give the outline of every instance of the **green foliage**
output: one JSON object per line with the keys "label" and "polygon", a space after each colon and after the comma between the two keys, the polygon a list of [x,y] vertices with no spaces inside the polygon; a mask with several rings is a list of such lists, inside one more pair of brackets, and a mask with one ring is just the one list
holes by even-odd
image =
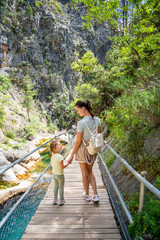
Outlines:
{"label": "green foliage", "polygon": [[11,79],[6,77],[7,76],[5,76],[1,74],[0,75],[0,92],[3,92],[5,89],[8,90],[11,88]]}
{"label": "green foliage", "polygon": [[69,121],[71,117],[71,113],[70,113],[68,105],[62,102],[57,102],[55,106],[54,111],[55,118],[57,123],[55,124],[61,129],[67,127],[68,121]]}
{"label": "green foliage", "polygon": [[94,68],[96,68],[98,63],[98,61],[95,57],[93,53],[90,50],[84,54],[82,58],[77,60],[77,62],[73,62],[71,65],[71,67],[72,69],[77,71],[81,71],[89,75],[91,75],[92,71],[94,71]]}
{"label": "green foliage", "polygon": [[160,176],[157,176],[157,177],[154,183],[154,186],[160,190]]}
{"label": "green foliage", "polygon": [[24,130],[21,134],[21,136],[28,140],[32,140],[34,135],[35,135],[40,131],[45,132],[43,131],[47,130],[46,126],[40,122],[40,119],[36,116],[33,115],[32,118],[29,123],[25,125]]}
{"label": "green foliage", "polygon": [[150,239],[156,240],[159,239],[160,225],[160,201],[158,200],[154,200],[150,199],[144,206],[143,211],[133,216],[134,223],[129,226],[129,231],[131,235],[131,237],[136,237],[136,239],[141,239],[142,236],[143,238],[143,235],[149,235]]}
{"label": "green foliage", "polygon": [[[143,237],[143,235],[147,235],[151,238],[148,239],[152,239],[155,240],[159,239],[160,223],[160,200],[156,199],[156,197],[152,194],[146,193],[145,196],[144,204],[142,212],[138,213],[139,203],[139,193],[135,193],[137,194],[126,194],[125,193],[124,198],[133,216],[134,223],[129,226],[129,231],[131,235],[131,237],[133,237],[137,239],[142,239],[139,237]],[[159,176],[158,176],[154,183],[154,187],[159,187],[160,190],[160,180]]]}
{"label": "green foliage", "polygon": [[36,94],[34,90],[33,89],[34,85],[33,85],[32,81],[28,75],[27,74],[23,80],[25,95],[24,100],[24,105],[27,109],[27,112],[28,120],[30,120],[30,112],[34,107],[34,103],[33,99]]}
{"label": "green foliage", "polygon": [[27,8],[27,12],[30,18],[31,17],[32,19],[33,15],[33,11],[31,6],[29,2],[28,1]]}
{"label": "green foliage", "polygon": [[30,124],[25,125],[24,130],[26,139],[31,140],[32,140],[33,136],[37,133],[36,129],[37,131],[35,124],[32,122],[28,123]]}
{"label": "green foliage", "polygon": [[51,133],[55,133],[55,132],[57,129],[56,125],[55,125],[51,123],[48,125],[48,132]]}
{"label": "green foliage", "polygon": [[3,106],[0,110],[0,127],[3,128],[4,127],[5,119],[5,115]]}
{"label": "green foliage", "polygon": [[8,100],[9,102],[10,96],[8,95],[2,95],[0,102],[0,127],[3,128],[4,128],[6,116],[5,110],[5,106],[8,105]]}
{"label": "green foliage", "polygon": [[6,5],[6,0],[0,0],[0,10],[4,8]]}
{"label": "green foliage", "polygon": [[[158,171],[158,165],[154,159],[145,152],[144,145],[146,135],[150,133],[151,129],[157,126],[160,120],[160,103],[159,98],[160,94],[159,79],[160,70],[158,62],[156,63],[151,61],[141,60],[141,67],[137,67],[135,59],[130,55],[130,61],[124,59],[124,55],[129,53],[125,53],[122,40],[121,41],[118,37],[119,43],[113,43],[112,48],[106,55],[107,65],[107,69],[100,65],[94,55],[91,51],[86,52],[82,58],[78,59],[78,54],[76,62],[73,62],[71,66],[74,70],[83,73],[85,78],[84,80],[92,86],[92,89],[96,88],[97,94],[101,96],[99,99],[99,103],[94,103],[102,106],[98,109],[101,111],[105,109],[101,114],[103,118],[103,123],[108,125],[110,134],[110,138],[115,139],[120,142],[121,141],[125,142],[125,147],[120,152],[126,157],[130,164],[134,164],[135,169],[143,168],[145,167],[149,173],[149,178],[153,177]],[[78,98],[83,96],[87,97],[91,92],[89,88],[85,95],[83,84],[76,89],[79,91]],[[91,102],[95,102],[92,98]],[[153,161],[155,164],[155,168],[153,163]]]}
{"label": "green foliage", "polygon": [[49,67],[50,66],[50,62],[47,60],[45,60],[45,64]]}
{"label": "green foliage", "polygon": [[109,151],[107,152],[106,153],[104,157],[105,161],[105,162],[109,169],[111,167],[114,162],[115,158],[116,158],[114,154]]}
{"label": "green foliage", "polygon": [[75,88],[77,92],[78,98],[79,99],[85,99],[89,100],[92,104],[92,105],[94,112],[98,112],[98,110],[101,104],[101,98],[99,90],[95,87],[88,83],[85,83],[80,85],[76,87]]}
{"label": "green foliage", "polygon": [[13,149],[19,149],[20,148],[19,145],[15,144],[17,145],[12,146]]}
{"label": "green foliage", "polygon": [[15,135],[13,131],[12,130],[8,130],[6,133],[6,137],[11,138],[9,139],[14,139],[15,137]]}
{"label": "green foliage", "polygon": [[54,13],[55,13],[58,14],[56,13],[63,15],[63,11],[61,7],[61,3],[55,0],[54,3]]}
{"label": "green foliage", "polygon": [[57,129],[56,124],[55,126],[52,122],[51,116],[47,115],[47,122],[48,132],[51,133],[55,133],[55,132]]}
{"label": "green foliage", "polygon": [[45,6],[52,7],[53,9],[53,11],[55,14],[59,14],[63,15],[63,12],[61,7],[61,3],[56,0],[35,0],[35,4],[37,8],[39,8],[45,5]]}
{"label": "green foliage", "polygon": [[99,96],[97,100],[99,105],[99,102],[101,102],[102,107],[106,101],[106,92],[109,92],[109,87],[108,83],[109,79],[109,75],[107,71],[105,69],[98,61],[95,57],[93,53],[90,50],[83,55],[81,59],[79,59],[71,64],[71,68],[76,71],[81,72],[84,74],[85,78],[84,82],[90,83],[91,86],[92,84],[92,89],[97,89],[97,94],[99,91]]}
{"label": "green foliage", "polygon": [[[100,0],[96,1],[84,0],[73,0],[72,3],[75,7],[80,4],[86,5],[86,13],[83,19],[85,28],[95,28],[101,24],[105,23],[110,31],[110,38],[112,42],[111,49],[107,52],[104,65],[101,65],[91,51],[86,52],[81,58],[75,52],[76,60],[71,64],[72,69],[82,73],[84,83],[88,83],[99,92],[100,97],[100,110],[103,124],[108,126],[109,137],[117,142],[121,153],[134,168],[140,171],[145,169],[148,173],[148,178],[153,179],[159,171],[158,156],[152,156],[146,151],[144,143],[147,136],[150,135],[153,129],[158,132],[160,119],[160,50],[160,35],[159,31],[160,21],[159,15],[160,7],[158,0],[121,1],[117,0],[113,1],[106,1]],[[83,95],[83,89],[80,85],[78,97]],[[123,147],[120,146],[123,141]]]}

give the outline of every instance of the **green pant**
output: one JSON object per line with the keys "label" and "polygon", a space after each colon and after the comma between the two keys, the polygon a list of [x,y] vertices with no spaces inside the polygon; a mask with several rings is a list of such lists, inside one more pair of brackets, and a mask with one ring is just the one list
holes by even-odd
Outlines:
{"label": "green pant", "polygon": [[58,191],[59,189],[60,200],[63,200],[64,198],[64,182],[65,180],[64,175],[59,175],[53,174],[54,184],[54,199],[57,199]]}

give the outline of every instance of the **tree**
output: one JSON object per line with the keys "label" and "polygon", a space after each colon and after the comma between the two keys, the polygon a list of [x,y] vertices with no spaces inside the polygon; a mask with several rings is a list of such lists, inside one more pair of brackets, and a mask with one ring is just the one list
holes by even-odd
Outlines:
{"label": "tree", "polygon": [[36,94],[34,90],[33,91],[34,84],[32,82],[31,78],[27,75],[26,75],[23,82],[24,84],[24,89],[25,93],[24,100],[24,105],[27,109],[28,122],[29,120],[30,122],[30,112],[34,107],[34,101],[33,99]]}

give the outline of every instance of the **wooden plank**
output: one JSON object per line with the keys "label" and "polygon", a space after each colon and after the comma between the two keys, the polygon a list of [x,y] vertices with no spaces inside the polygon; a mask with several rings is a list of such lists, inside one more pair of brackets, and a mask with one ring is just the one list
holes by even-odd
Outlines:
{"label": "wooden plank", "polygon": [[[114,240],[112,239],[117,240],[122,240],[122,238],[121,237],[111,238],[106,238],[102,237],[104,238],[99,238],[97,239],[101,239],[105,240],[103,239],[110,240]],[[32,236],[33,237],[28,238],[22,237],[22,240],[29,240],[27,239],[37,240],[37,238],[36,238]],[[62,239],[68,240],[72,239],[71,238],[67,238],[67,236],[64,238]],[[84,236],[83,238],[78,238],[78,240],[84,240]],[[92,238],[86,238],[85,236],[85,240],[89,240]],[[53,240],[53,238],[47,238],[47,240]],[[61,238],[54,238],[54,240],[58,240]],[[46,240],[46,238],[41,238],[41,240]],[[76,240],[76,238],[72,238],[74,239]]]}
{"label": "wooden plank", "polygon": [[57,238],[62,239],[68,238],[69,239],[77,239],[81,238],[86,239],[84,238],[97,239],[109,239],[107,238],[114,239],[120,239],[120,234],[116,234],[110,233],[106,234],[100,233],[73,233],[75,234],[69,233],[58,233],[54,232],[56,233],[29,233],[25,235],[26,240],[27,238],[31,239],[29,238],[35,239],[33,238],[40,239],[53,239]]}
{"label": "wooden plank", "polygon": [[111,229],[101,228],[100,225],[98,229],[94,228],[87,228],[89,229],[83,228],[76,228],[75,226],[71,228],[62,228],[62,226],[58,226],[52,227],[54,226],[39,225],[37,226],[33,225],[29,225],[29,226],[26,231],[26,233],[35,233],[37,230],[40,233],[62,233],[62,229],[63,231],[63,233],[102,233],[102,231],[107,234],[110,233],[114,233],[112,234],[119,233],[119,230],[114,228]]}
{"label": "wooden plank", "polygon": [[94,213],[92,209],[88,208],[85,209],[76,207],[77,208],[68,208],[62,209],[58,208],[53,210],[53,207],[49,207],[44,209],[45,208],[39,207],[37,211],[38,213],[42,213],[47,212],[45,213],[52,212],[54,214],[67,214],[65,213],[70,214],[75,214],[84,212],[84,214],[99,214],[101,213],[106,214],[110,212],[113,213],[112,209],[110,208],[105,208],[101,209],[97,208],[94,209]]}
{"label": "wooden plank", "polygon": [[[92,202],[87,202],[82,199],[83,186],[82,183],[82,178],[78,163],[74,162],[72,165],[65,169],[65,193],[66,203],[62,206],[57,205],[53,205],[53,180],[48,188],[43,200],[41,202],[35,214],[32,218],[22,238],[20,239],[24,240],[33,239],[38,240],[47,239],[45,240],[58,239],[101,239],[114,240],[112,239],[120,240],[121,238],[114,216],[108,195],[103,184],[99,170],[97,164],[94,165],[94,172],[96,177],[98,193],[100,198],[99,204],[95,204],[91,201]],[[93,192],[90,187],[90,194],[92,197]]]}
{"label": "wooden plank", "polygon": [[[114,225],[110,227],[106,228],[107,225],[106,225],[102,223],[100,224],[93,223],[91,224],[71,224],[69,225],[69,229],[96,229],[96,230],[101,229],[99,230],[106,229],[115,229],[119,231],[117,228],[117,225]],[[30,224],[28,226],[26,232],[30,227],[34,227],[38,229],[37,230],[42,227],[44,227],[46,229],[50,228],[55,229],[68,229],[68,225],[61,225],[55,224],[47,225],[43,224],[35,225],[34,224],[32,225],[30,221]]]}

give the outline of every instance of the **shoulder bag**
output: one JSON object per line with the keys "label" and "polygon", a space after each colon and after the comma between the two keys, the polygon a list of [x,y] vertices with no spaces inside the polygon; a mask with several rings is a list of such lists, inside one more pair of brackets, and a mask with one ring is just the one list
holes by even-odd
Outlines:
{"label": "shoulder bag", "polygon": [[[91,137],[89,141],[88,145],[86,144],[84,140],[83,139],[84,146],[85,144],[87,151],[88,149],[89,154],[92,155],[96,154],[100,151],[103,146],[104,142],[103,138],[103,134],[101,133],[97,133],[98,127],[98,121],[96,124],[96,134],[93,134],[85,121],[83,121],[85,125],[89,131],[91,135]],[[95,121],[96,123],[96,120]]]}

